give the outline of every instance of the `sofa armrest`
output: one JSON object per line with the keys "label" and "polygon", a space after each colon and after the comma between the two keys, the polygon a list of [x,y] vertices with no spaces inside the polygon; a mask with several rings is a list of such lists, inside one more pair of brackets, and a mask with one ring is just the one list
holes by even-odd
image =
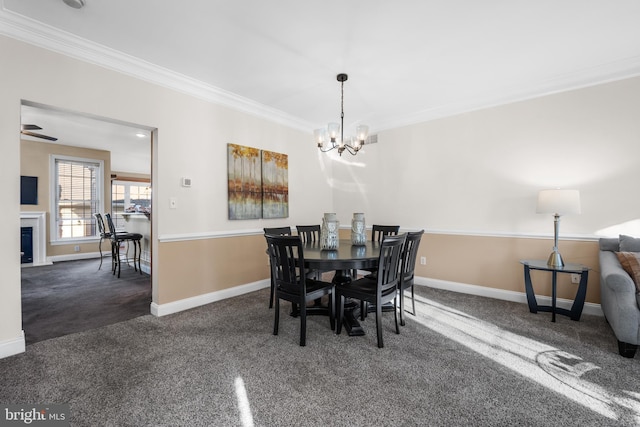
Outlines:
{"label": "sofa armrest", "polygon": [[601,279],[600,287],[601,295],[601,308],[617,339],[621,342],[635,345],[640,344],[640,310],[636,297],[636,289],[632,279],[621,266],[615,253],[611,251],[599,251]]}
{"label": "sofa armrest", "polygon": [[623,269],[615,253],[610,251],[600,251],[599,257],[601,274],[601,287],[605,287],[614,292],[619,293],[627,293],[635,299],[636,287],[628,273]]}

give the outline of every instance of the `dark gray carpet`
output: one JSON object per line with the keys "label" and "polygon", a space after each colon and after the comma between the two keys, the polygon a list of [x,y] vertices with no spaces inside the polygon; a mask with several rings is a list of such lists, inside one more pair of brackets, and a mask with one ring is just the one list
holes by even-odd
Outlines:
{"label": "dark gray carpet", "polygon": [[150,275],[137,273],[132,267],[123,266],[120,278],[110,273],[110,259],[105,258],[102,268],[98,270],[99,260],[95,259],[60,262],[45,266],[23,268],[21,280],[22,286],[22,312],[23,328],[27,345],[44,340],[100,327],[126,320],[150,313],[151,293]]}
{"label": "dark gray carpet", "polygon": [[633,426],[640,422],[640,360],[619,357],[615,338],[602,317],[584,316],[579,323],[560,315],[557,323],[550,323],[550,313],[530,314],[526,305],[419,287],[418,316],[409,316],[399,336],[394,333],[392,313],[384,313],[384,350],[376,347],[375,316],[369,315],[363,325],[368,334],[358,338],[332,334],[327,317],[310,317],[306,347],[298,347],[298,320],[282,312],[279,336],[272,336],[273,310],[269,310],[267,289],[161,318],[148,315],[97,329],[29,345],[27,353],[0,360],[0,403],[70,403],[72,425],[153,426],[354,426],[358,425],[421,426],[529,426]]}

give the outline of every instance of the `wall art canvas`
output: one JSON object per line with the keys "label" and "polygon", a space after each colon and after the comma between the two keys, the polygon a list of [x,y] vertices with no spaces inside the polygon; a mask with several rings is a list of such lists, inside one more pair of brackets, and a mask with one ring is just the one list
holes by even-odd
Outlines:
{"label": "wall art canvas", "polygon": [[284,218],[288,217],[288,155],[264,150],[262,150],[262,214],[264,219],[275,218]]}
{"label": "wall art canvas", "polygon": [[256,219],[263,218],[288,218],[288,155],[235,144],[228,144],[228,214],[230,220]]}
{"label": "wall art canvas", "polygon": [[229,219],[233,220],[252,219],[257,219],[262,217],[262,191],[261,154],[259,149],[233,144],[228,144],[228,203]]}

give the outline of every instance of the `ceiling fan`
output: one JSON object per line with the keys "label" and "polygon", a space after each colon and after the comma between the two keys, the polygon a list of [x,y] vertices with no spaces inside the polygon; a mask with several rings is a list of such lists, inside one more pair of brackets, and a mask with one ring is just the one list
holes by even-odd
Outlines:
{"label": "ceiling fan", "polygon": [[31,131],[36,130],[41,130],[42,128],[34,124],[25,124],[21,126],[21,134],[34,137],[39,138],[45,139],[51,141],[56,141],[59,139],[57,138],[46,135],[34,132]]}

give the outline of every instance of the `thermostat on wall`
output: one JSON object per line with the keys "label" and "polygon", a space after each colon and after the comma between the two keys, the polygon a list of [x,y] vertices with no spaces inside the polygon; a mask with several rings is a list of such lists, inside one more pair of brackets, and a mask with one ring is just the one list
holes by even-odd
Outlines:
{"label": "thermostat on wall", "polygon": [[182,180],[182,186],[185,187],[191,187],[191,182],[192,182],[191,178],[183,177]]}

